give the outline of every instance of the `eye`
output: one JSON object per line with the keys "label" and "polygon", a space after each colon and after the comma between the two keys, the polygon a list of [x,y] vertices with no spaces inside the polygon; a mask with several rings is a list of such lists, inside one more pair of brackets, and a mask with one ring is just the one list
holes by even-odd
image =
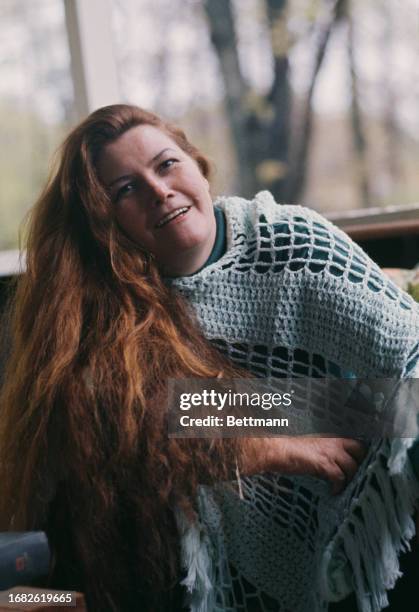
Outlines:
{"label": "eye", "polygon": [[136,183],[134,182],[128,182],[121,186],[117,191],[114,198],[114,201],[117,202],[124,197],[130,194],[136,187]]}
{"label": "eye", "polygon": [[160,172],[164,172],[164,171],[169,169],[170,168],[176,163],[180,160],[173,158],[168,158],[161,163],[158,168]]}

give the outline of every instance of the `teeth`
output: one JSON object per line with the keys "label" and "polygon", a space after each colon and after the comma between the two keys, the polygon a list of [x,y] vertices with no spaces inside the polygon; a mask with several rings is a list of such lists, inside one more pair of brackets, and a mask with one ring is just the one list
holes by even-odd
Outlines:
{"label": "teeth", "polygon": [[178,216],[183,213],[187,212],[189,209],[186,207],[175,210],[167,215],[161,220],[160,220],[156,226],[157,228],[161,228],[162,227],[174,218]]}

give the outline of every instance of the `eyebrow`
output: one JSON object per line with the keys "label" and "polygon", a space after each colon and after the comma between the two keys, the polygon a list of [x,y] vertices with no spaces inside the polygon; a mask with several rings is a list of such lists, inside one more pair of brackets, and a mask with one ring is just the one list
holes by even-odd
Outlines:
{"label": "eyebrow", "polygon": [[[158,160],[164,153],[168,151],[172,151],[176,152],[175,150],[169,147],[166,147],[158,153],[149,161],[147,165],[149,166]],[[108,189],[115,185],[117,183],[124,180],[130,179],[134,176],[131,174],[127,174],[129,175],[124,175],[119,177],[115,179],[110,183],[107,186]]]}
{"label": "eyebrow", "polygon": [[162,156],[165,152],[169,151],[173,151],[176,152],[175,150],[169,147],[166,147],[155,156],[151,159],[148,165],[150,165],[154,162],[158,160],[160,156]]}

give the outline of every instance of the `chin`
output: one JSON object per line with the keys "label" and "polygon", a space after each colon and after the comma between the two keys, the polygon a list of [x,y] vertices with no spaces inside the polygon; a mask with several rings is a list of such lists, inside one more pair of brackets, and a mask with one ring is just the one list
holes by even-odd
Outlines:
{"label": "chin", "polygon": [[193,230],[189,229],[186,231],[180,231],[175,235],[169,238],[169,235],[167,238],[167,242],[169,242],[175,246],[180,249],[188,249],[196,247],[200,245],[205,245],[209,241],[210,237],[207,229],[194,228]]}
{"label": "chin", "polygon": [[201,250],[206,250],[207,239],[204,240],[192,236],[187,239],[166,241],[165,248],[165,252],[155,256],[161,261],[172,262],[177,256],[190,254],[191,258],[194,258]]}

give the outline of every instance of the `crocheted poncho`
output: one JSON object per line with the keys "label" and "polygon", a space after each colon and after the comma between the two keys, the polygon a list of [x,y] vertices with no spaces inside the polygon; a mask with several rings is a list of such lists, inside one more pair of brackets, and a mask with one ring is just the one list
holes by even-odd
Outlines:
{"label": "crocheted poncho", "polygon": [[[215,204],[225,212],[227,227],[227,251],[219,260],[192,276],[175,279],[171,283],[186,297],[196,312],[204,334],[232,359],[258,376],[340,376],[348,370],[359,377],[401,377],[418,375],[419,318],[417,305],[380,272],[379,268],[341,231],[312,210],[298,206],[278,206],[268,192],[260,192],[252,202],[237,198],[220,198]],[[212,489],[201,487],[198,498],[200,525],[190,526],[179,517],[182,540],[182,552],[187,576],[183,583],[189,589],[191,610],[314,612],[327,610],[328,601],[338,601],[355,589],[360,612],[376,612],[387,605],[386,589],[392,588],[399,575],[398,555],[414,533],[413,513],[419,489],[406,454],[413,439],[375,440],[352,482],[340,496],[331,496],[329,484],[309,476],[288,477],[277,474],[265,474],[242,479],[243,500],[228,489],[214,496]]]}

